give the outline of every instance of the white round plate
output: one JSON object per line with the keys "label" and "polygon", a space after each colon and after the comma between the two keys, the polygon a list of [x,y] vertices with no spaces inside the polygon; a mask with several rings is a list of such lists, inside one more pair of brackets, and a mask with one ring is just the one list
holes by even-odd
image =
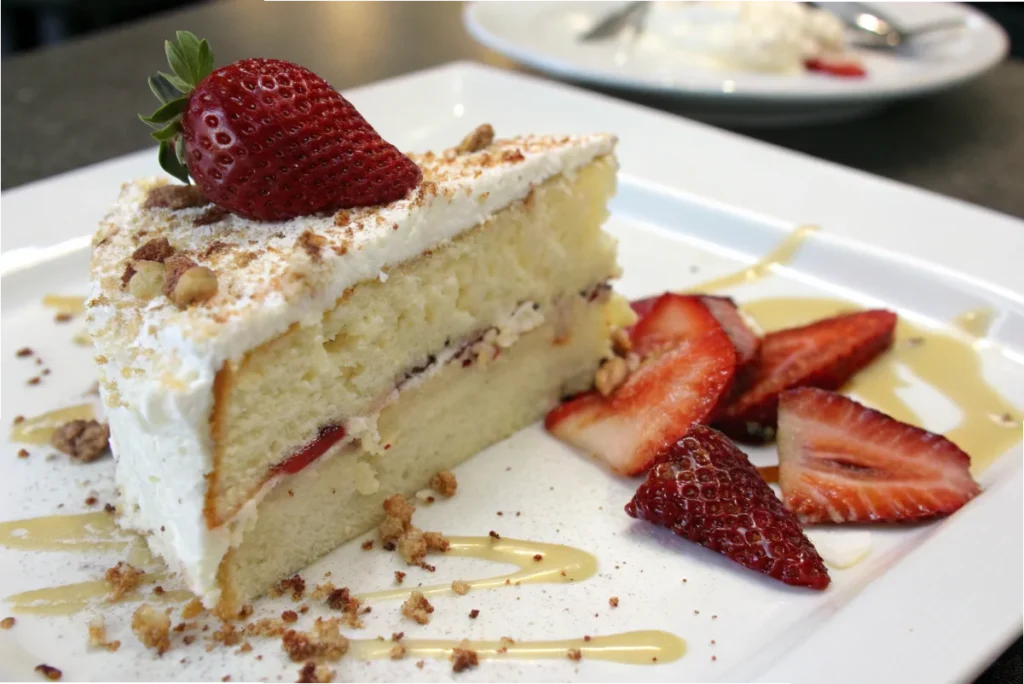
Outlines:
{"label": "white round plate", "polygon": [[590,43],[579,42],[578,36],[624,4],[620,2],[513,2],[491,1],[470,3],[463,14],[467,29],[477,41],[527,66],[560,78],[605,88],[625,89],[672,99],[681,113],[727,125],[792,125],[848,119],[876,110],[898,99],[940,91],[968,81],[1000,62],[1008,52],[1008,39],[1000,26],[983,14],[965,5],[932,3],[878,3],[874,5],[908,29],[952,16],[964,17],[965,27],[936,33],[914,40],[912,47],[898,53],[857,50],[869,74],[862,78],[844,78],[815,73],[788,75],[714,69],[692,64],[663,47],[661,41],[633,40],[627,35]]}

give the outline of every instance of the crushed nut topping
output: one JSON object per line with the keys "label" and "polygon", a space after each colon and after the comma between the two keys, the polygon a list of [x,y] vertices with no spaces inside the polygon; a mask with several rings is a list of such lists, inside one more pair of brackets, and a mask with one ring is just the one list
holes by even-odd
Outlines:
{"label": "crushed nut topping", "polygon": [[121,642],[116,640],[112,641],[107,641],[105,624],[102,616],[95,616],[90,621],[88,628],[88,633],[89,637],[88,644],[90,648],[105,649],[112,652],[116,651],[120,648]]}
{"label": "crushed nut topping", "polygon": [[632,351],[632,344],[628,333],[623,329],[616,329],[611,336],[612,347],[614,352],[620,356],[624,356]]}
{"label": "crushed nut topping", "polygon": [[105,580],[110,589],[107,600],[111,602],[118,601],[138,588],[145,574],[142,570],[138,569],[122,561],[105,571]]}
{"label": "crushed nut topping", "polygon": [[109,425],[101,424],[95,420],[85,420],[77,419],[64,424],[55,431],[51,438],[51,445],[80,462],[91,462],[107,451],[109,444]]}
{"label": "crushed nut topping", "polygon": [[465,154],[479,151],[491,145],[494,142],[495,132],[492,125],[485,123],[478,126],[465,137],[460,143],[456,150],[458,154]]}
{"label": "crushed nut topping", "polygon": [[327,620],[318,618],[314,624],[312,633],[306,633],[289,630],[282,635],[282,646],[292,660],[298,662],[305,661],[315,658],[320,658],[332,661],[338,660],[348,651],[349,645],[348,639],[340,634],[338,627],[340,621],[336,618]]}
{"label": "crushed nut topping", "polygon": [[456,492],[458,483],[454,474],[449,471],[440,471],[431,479],[430,486],[433,490],[445,497],[452,497]]}
{"label": "crushed nut topping", "polygon": [[193,304],[204,302],[216,295],[218,288],[217,278],[213,271],[207,267],[194,265],[181,271],[175,279],[171,277],[170,267],[168,267],[168,274],[165,279],[163,291],[179,309],[184,309]]}
{"label": "crushed nut topping", "polygon": [[173,210],[178,210],[203,206],[209,203],[197,186],[193,185],[179,185],[174,184],[156,187],[150,190],[143,205],[144,209],[161,208]]}
{"label": "crushed nut topping", "polygon": [[470,668],[475,668],[479,664],[477,652],[469,649],[457,647],[453,649],[451,657],[453,665],[453,672],[458,673]]}
{"label": "crushed nut topping", "polygon": [[614,356],[602,362],[595,375],[595,388],[604,396],[608,396],[624,383],[628,377],[629,370],[625,360],[618,356]]}
{"label": "crushed nut topping", "polygon": [[131,261],[148,261],[162,263],[176,252],[170,244],[166,237],[160,237],[149,240],[134,251],[131,256]]}
{"label": "crushed nut topping", "polygon": [[134,297],[145,300],[151,299],[161,294],[165,282],[166,270],[164,264],[156,261],[137,261],[132,266],[133,272],[128,283],[129,290]]}
{"label": "crushed nut topping", "polygon": [[164,613],[143,602],[133,614],[131,626],[133,632],[146,647],[154,649],[161,655],[170,648],[169,636],[170,630],[170,618]]}
{"label": "crushed nut topping", "polygon": [[55,667],[45,664],[39,664],[34,669],[35,671],[41,674],[49,680],[54,681],[60,680],[62,677],[62,671]]}
{"label": "crushed nut topping", "polygon": [[434,612],[434,607],[431,605],[422,592],[417,591],[412,593],[408,599],[403,603],[401,611],[404,616],[420,624],[427,624],[430,619],[430,614]]}
{"label": "crushed nut topping", "polygon": [[304,664],[299,673],[298,683],[303,684],[325,684],[332,681],[335,674],[335,671],[323,665],[319,665],[313,661],[309,661]]}

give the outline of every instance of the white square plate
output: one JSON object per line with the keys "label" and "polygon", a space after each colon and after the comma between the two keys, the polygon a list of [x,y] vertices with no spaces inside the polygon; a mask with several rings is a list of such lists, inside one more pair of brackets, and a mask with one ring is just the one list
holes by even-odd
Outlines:
{"label": "white square plate", "polygon": [[[459,495],[417,513],[420,525],[452,534],[500,534],[582,548],[597,556],[598,573],[585,581],[559,585],[536,584],[437,598],[432,622],[421,627],[399,619],[397,602],[377,602],[358,638],[402,630],[411,638],[544,640],[662,629],[688,642],[683,658],[644,667],[595,660],[488,661],[458,677],[469,680],[562,680],[959,681],[975,674],[1022,629],[1022,477],[1019,422],[1007,451],[979,476],[984,493],[946,521],[905,528],[872,528],[868,557],[847,570],[832,569],[833,585],[822,594],[791,589],[628,517],[621,510],[638,482],[620,478],[531,427],[458,468]],[[975,342],[982,377],[1005,398],[1006,409],[1019,418],[1024,391],[1024,274],[1014,258],[1024,251],[1024,224],[1017,220],[601,96],[475,65],[454,64],[346,93],[383,135],[407,150],[450,146],[474,125],[488,120],[500,133],[614,131],[620,135],[621,177],[609,228],[618,238],[625,275],[618,288],[630,297],[679,290],[750,265],[777,245],[799,222],[821,225],[789,262],[766,277],[728,291],[743,302],[778,296],[827,297],[896,309],[904,320],[970,340],[951,324],[959,314],[984,309],[993,315],[984,340]],[[148,150],[4,193],[2,273],[2,420],[9,425],[16,414],[34,415],[75,399],[92,383],[90,351],[70,341],[82,321],[59,326],[40,302],[45,293],[84,294],[87,280],[87,236],[126,178],[156,172],[156,156]],[[32,678],[31,668],[42,662],[62,668],[67,679],[293,679],[298,666],[286,661],[277,641],[253,639],[253,654],[178,643],[161,660],[144,650],[127,628],[133,603],[61,617],[21,615],[14,629],[0,632],[0,678]],[[83,501],[90,492],[111,501],[110,459],[82,466],[42,458],[49,449],[32,448],[29,459],[15,458],[19,445],[7,441],[3,450],[0,521],[88,510]],[[124,552],[44,553],[0,548],[3,595],[96,578]],[[333,568],[334,581],[362,591],[386,587],[395,565],[392,555],[362,552],[357,539],[306,571],[314,581]],[[339,680],[450,680],[446,662],[365,662],[348,657],[336,665]],[[900,395],[932,430],[947,431],[960,420],[956,407],[920,379],[902,371]],[[410,580],[433,583],[503,572],[479,561],[440,557],[436,577],[410,571]],[[124,642],[117,654],[86,649],[87,617],[104,609],[111,637]],[[25,386],[38,367],[14,353],[31,346],[53,371],[38,386]],[[814,531],[814,536],[848,548],[865,537],[862,530]],[[757,464],[771,463],[771,450],[751,450]],[[260,601],[257,612],[281,611],[281,602]],[[465,616],[472,607],[482,611],[475,622]]]}

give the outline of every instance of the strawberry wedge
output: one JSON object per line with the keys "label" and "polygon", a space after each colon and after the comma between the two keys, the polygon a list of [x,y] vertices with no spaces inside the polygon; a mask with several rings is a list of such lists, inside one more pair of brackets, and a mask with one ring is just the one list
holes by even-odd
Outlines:
{"label": "strawberry wedge", "polygon": [[806,386],[837,390],[851,377],[891,346],[897,318],[894,313],[884,310],[867,310],[826,319],[804,326],[767,334],[762,341],[760,364],[751,386],[732,400],[716,417],[714,426],[736,440],[757,443],[769,441],[774,438],[779,394],[790,388]]}
{"label": "strawberry wedge", "polygon": [[628,515],[669,529],[678,535],[724,555],[738,563],[788,584],[821,590],[829,586],[830,579],[822,559],[804,534],[797,519],[788,512],[745,455],[720,433],[703,425],[695,425],[688,434],[663,452],[626,508]]}
{"label": "strawberry wedge", "polygon": [[814,388],[800,388],[786,391],[780,396],[778,422],[779,482],[785,505],[805,523],[890,522],[910,522],[950,515],[981,491],[969,473],[970,457],[947,438],[901,422],[839,394]]}
{"label": "strawberry wedge", "polygon": [[607,397],[596,391],[585,392],[551,411],[545,421],[545,427],[557,438],[605,461],[614,471],[624,475],[635,475],[647,469],[661,450],[684,434],[692,424],[707,419],[729,387],[734,373],[736,356],[728,336],[703,304],[694,298],[669,294],[659,298],[632,332],[633,352],[639,356],[639,365]]}

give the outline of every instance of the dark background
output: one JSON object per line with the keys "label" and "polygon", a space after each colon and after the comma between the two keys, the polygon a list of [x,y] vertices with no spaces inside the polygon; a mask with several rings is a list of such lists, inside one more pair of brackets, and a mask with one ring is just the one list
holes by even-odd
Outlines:
{"label": "dark background", "polygon": [[[87,34],[174,8],[197,4],[200,0],[1,0],[0,7],[2,14],[2,53],[4,58],[10,55],[58,43],[73,37]],[[1002,24],[1011,37],[1013,55],[1020,58],[1024,49],[1024,3],[969,3],[984,11]]]}

